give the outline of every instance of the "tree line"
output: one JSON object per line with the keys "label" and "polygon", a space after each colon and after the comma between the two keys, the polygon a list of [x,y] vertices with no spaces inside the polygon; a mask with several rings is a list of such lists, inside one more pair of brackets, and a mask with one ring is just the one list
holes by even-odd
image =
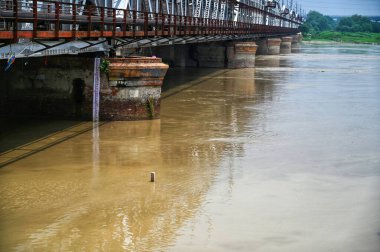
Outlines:
{"label": "tree line", "polygon": [[372,22],[370,18],[364,16],[358,15],[354,15],[350,17],[342,17],[336,21],[332,18],[324,15],[316,11],[310,11],[307,16],[306,20],[300,28],[302,33],[307,34],[316,34],[325,31],[351,32],[369,32],[380,33],[380,23],[376,22]]}

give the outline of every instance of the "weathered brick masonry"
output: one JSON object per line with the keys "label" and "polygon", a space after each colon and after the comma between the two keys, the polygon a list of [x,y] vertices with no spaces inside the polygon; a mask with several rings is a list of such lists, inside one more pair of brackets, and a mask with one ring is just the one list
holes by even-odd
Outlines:
{"label": "weathered brick masonry", "polygon": [[[0,83],[0,114],[4,116],[21,116],[71,118],[78,118],[91,120],[93,101],[93,75],[94,57],[61,56],[57,57],[18,59],[9,71],[1,73]],[[100,101],[100,120],[132,120],[159,118],[161,86],[168,66],[162,63],[159,58],[137,57],[124,59],[110,59],[109,74],[102,73],[101,78]],[[3,60],[0,67],[4,68],[5,63]]]}

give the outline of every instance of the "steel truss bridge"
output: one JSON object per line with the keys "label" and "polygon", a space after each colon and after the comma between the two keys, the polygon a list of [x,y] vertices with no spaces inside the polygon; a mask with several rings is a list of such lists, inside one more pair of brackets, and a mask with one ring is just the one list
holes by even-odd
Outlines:
{"label": "steel truss bridge", "polygon": [[85,52],[106,51],[124,46],[133,48],[177,44],[195,43],[276,36],[296,33],[303,19],[296,11],[273,0],[268,1],[260,0],[64,0],[60,1],[40,0],[0,0],[0,59],[8,57],[12,53],[19,57],[33,57],[63,54],[76,54]]}

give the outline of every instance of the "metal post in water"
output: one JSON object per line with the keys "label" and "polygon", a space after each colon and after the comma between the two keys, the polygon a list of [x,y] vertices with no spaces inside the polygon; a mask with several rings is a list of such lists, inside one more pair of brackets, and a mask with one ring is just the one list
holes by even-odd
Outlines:
{"label": "metal post in water", "polygon": [[98,123],[99,119],[99,103],[100,83],[100,68],[99,70],[100,64],[100,58],[95,58],[94,63],[94,74],[93,93],[93,122],[94,122]]}
{"label": "metal post in water", "polygon": [[93,179],[97,178],[97,176],[99,168],[99,130],[98,126],[99,122],[99,104],[100,82],[100,68],[99,70],[100,62],[100,58],[95,58],[94,63],[94,73],[93,94],[93,137]]}
{"label": "metal post in water", "polygon": [[151,172],[150,175],[151,180],[150,178],[150,180],[151,182],[155,182],[155,172]]}

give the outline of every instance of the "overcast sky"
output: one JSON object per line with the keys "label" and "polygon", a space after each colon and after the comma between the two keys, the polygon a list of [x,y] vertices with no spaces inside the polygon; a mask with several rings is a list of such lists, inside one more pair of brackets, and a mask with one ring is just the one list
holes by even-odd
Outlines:
{"label": "overcast sky", "polygon": [[[294,7],[296,2],[307,12],[310,10],[315,10],[325,15],[351,15],[356,14],[370,16],[380,16],[380,0],[293,0]],[[286,4],[287,1],[290,3],[291,0],[284,0],[279,0],[280,4],[282,1]]]}

